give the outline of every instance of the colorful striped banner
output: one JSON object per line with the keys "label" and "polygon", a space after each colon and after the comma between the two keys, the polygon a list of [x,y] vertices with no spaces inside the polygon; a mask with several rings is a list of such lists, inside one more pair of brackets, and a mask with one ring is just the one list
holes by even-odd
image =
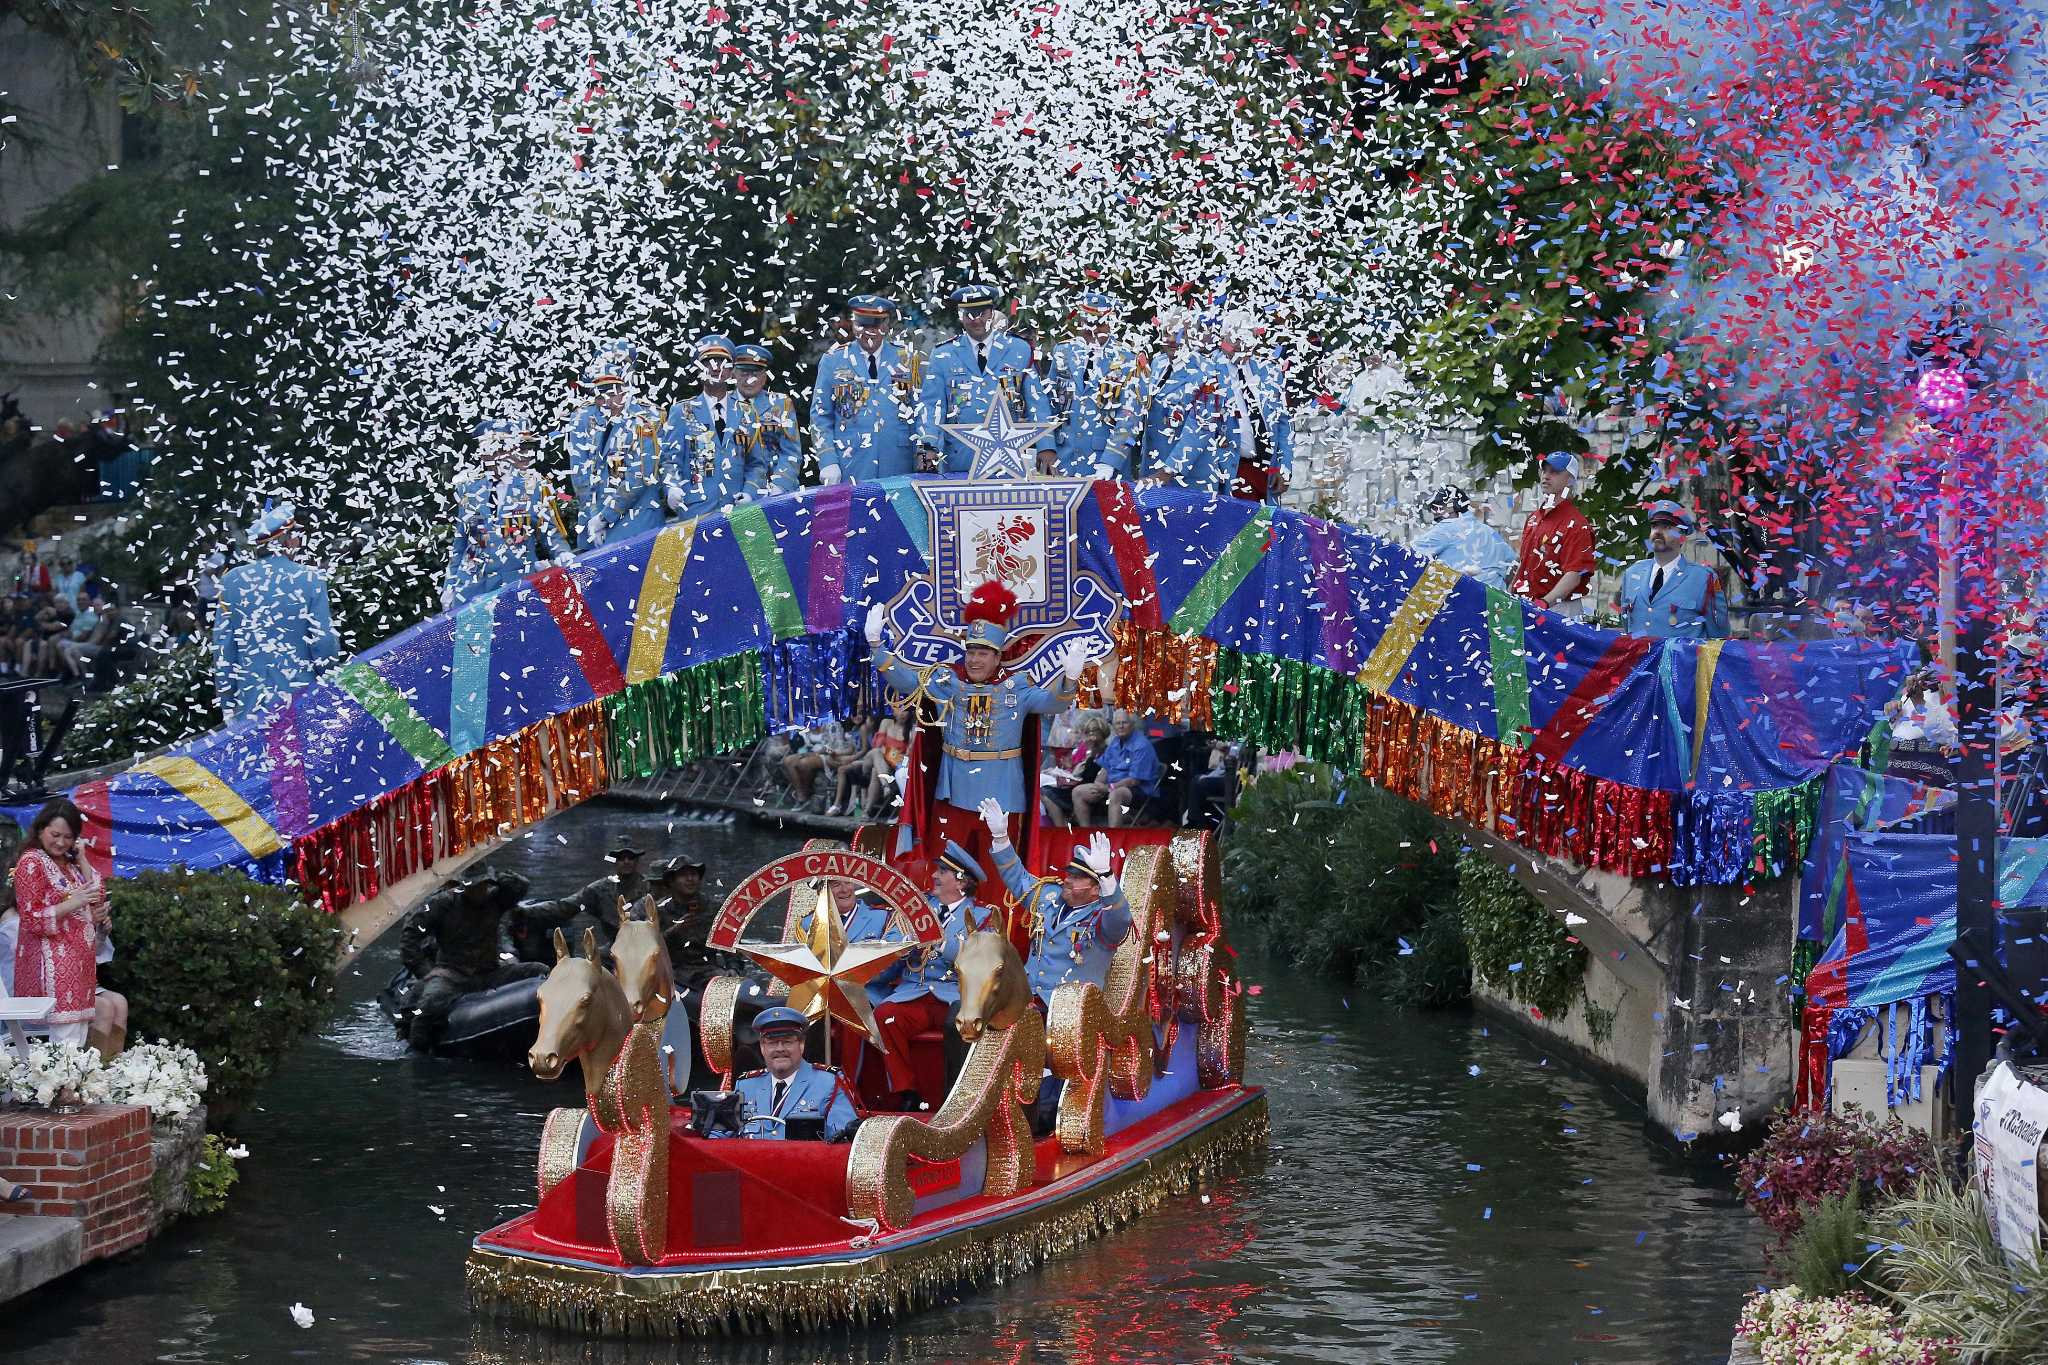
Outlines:
{"label": "colorful striped banner", "polygon": [[1598,660],[1588,670],[1541,731],[1536,734],[1532,747],[1538,756],[1555,761],[1562,759],[1600,713],[1604,700],[1624,682],[1645,657],[1654,642],[1646,637],[1616,636]]}
{"label": "colorful striped banner", "polygon": [[298,700],[294,698],[272,715],[265,727],[265,744],[276,823],[285,836],[295,838],[312,828],[310,797],[304,770],[302,743],[298,727]]}
{"label": "colorful striped banner", "polygon": [[497,592],[464,604],[457,613],[452,628],[450,715],[450,746],[458,756],[472,752],[488,742],[491,663]]}
{"label": "colorful striped banner", "polygon": [[844,601],[845,558],[852,489],[852,484],[841,484],[821,490],[813,499],[813,515],[809,531],[808,588],[804,601],[805,625],[809,632],[821,634],[836,633],[845,625],[846,611]]}
{"label": "colorful striped banner", "polygon": [[1311,580],[1316,602],[1315,612],[1321,619],[1321,644],[1325,661],[1332,670],[1349,675],[1358,670],[1358,642],[1351,595],[1348,557],[1338,528],[1318,519],[1303,522],[1311,565]]}
{"label": "colorful striped banner", "polygon": [[1359,683],[1371,691],[1384,694],[1391,690],[1430,623],[1446,601],[1461,576],[1440,561],[1430,560],[1392,617],[1358,676]]}
{"label": "colorful striped banner", "polygon": [[879,481],[879,485],[885,492],[889,505],[895,513],[905,532],[916,548],[924,565],[931,561],[929,512],[916,492],[912,479],[908,476],[895,476]]}
{"label": "colorful striped banner", "polygon": [[81,840],[86,860],[103,879],[113,875],[114,857],[110,782],[103,779],[82,784],[73,791],[72,798],[84,817],[86,827]]}
{"label": "colorful striped banner", "polygon": [[275,829],[219,777],[187,756],[162,755],[141,761],[130,771],[157,776],[199,807],[232,836],[252,858],[261,859],[281,850],[285,844]]}
{"label": "colorful striped banner", "polygon": [[1163,609],[1142,522],[1130,486],[1119,481],[1097,480],[1093,486],[1093,493],[1106,530],[1133,625],[1141,629],[1158,630],[1164,625]]}
{"label": "colorful striped banner", "polygon": [[1486,587],[1486,610],[1491,660],[1496,736],[1500,743],[1523,749],[1531,743],[1530,687],[1524,638],[1524,604],[1522,598],[1492,587]]}
{"label": "colorful striped banner", "polygon": [[726,517],[751,575],[774,641],[783,641],[806,633],[803,615],[790,577],[764,510],[759,505],[750,504],[732,508]]}
{"label": "colorful striped banner", "polygon": [[359,703],[385,731],[428,771],[441,767],[456,756],[444,738],[418,712],[408,700],[367,664],[357,660],[344,665],[332,673],[333,679]]}
{"label": "colorful striped banner", "polygon": [[679,589],[693,544],[697,521],[693,519],[664,527],[653,540],[637,601],[628,662],[624,676],[626,685],[647,681],[661,673]]}
{"label": "colorful striped banner", "polygon": [[1191,635],[1204,633],[1224,605],[1256,568],[1271,545],[1273,512],[1271,505],[1263,503],[1205,572],[1174,614],[1169,628],[1178,634]]}
{"label": "colorful striped banner", "polygon": [[565,568],[554,566],[533,574],[529,581],[555,621],[594,695],[600,699],[624,688],[624,676],[577,582]]}
{"label": "colorful striped banner", "polygon": [[1707,730],[1707,724],[1712,698],[1712,688],[1725,640],[1714,639],[1703,642],[1699,648],[1695,666],[1695,703],[1691,758],[1687,782],[1690,787],[1696,781]]}

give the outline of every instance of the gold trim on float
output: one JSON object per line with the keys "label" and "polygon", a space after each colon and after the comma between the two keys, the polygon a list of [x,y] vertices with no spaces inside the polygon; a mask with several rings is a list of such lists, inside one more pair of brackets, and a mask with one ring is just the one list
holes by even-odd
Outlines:
{"label": "gold trim on float", "polygon": [[905,1248],[812,1264],[630,1274],[606,1269],[558,1264],[473,1246],[466,1267],[467,1294],[472,1308],[492,1315],[585,1334],[682,1337],[742,1332],[783,1332],[873,1321],[928,1307],[961,1291],[1028,1271],[1251,1159],[1267,1143],[1268,1119],[1265,1095],[1261,1094],[1086,1190],[1040,1208],[963,1228]]}

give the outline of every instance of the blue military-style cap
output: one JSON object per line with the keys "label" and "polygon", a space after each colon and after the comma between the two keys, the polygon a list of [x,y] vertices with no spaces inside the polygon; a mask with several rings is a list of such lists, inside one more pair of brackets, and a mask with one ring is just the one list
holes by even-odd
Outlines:
{"label": "blue military-style cap", "polygon": [[1647,510],[1647,522],[1653,526],[1661,521],[1668,522],[1688,531],[1692,530],[1694,524],[1692,518],[1680,504],[1670,499],[1660,499],[1651,503]]}
{"label": "blue military-style cap", "polygon": [[709,334],[699,337],[693,347],[693,356],[699,360],[714,358],[732,359],[734,355],[734,345],[729,338],[721,334]]}
{"label": "blue military-style cap", "polygon": [[260,543],[295,526],[295,507],[293,503],[287,501],[266,505],[251,527],[249,533],[250,543]]}
{"label": "blue military-style cap", "polygon": [[1079,295],[1076,302],[1081,311],[1093,313],[1108,313],[1118,311],[1118,304],[1110,295],[1098,290],[1090,290]]}
{"label": "blue military-style cap", "polygon": [[938,860],[940,866],[951,869],[965,880],[978,885],[989,880],[985,870],[971,852],[955,841],[949,840]]}
{"label": "blue military-style cap", "polygon": [[604,342],[580,374],[583,385],[592,386],[627,383],[631,380],[637,354],[636,349],[628,342],[621,340]]}
{"label": "blue military-style cap", "polygon": [[808,1026],[806,1016],[795,1008],[785,1005],[778,1005],[759,1011],[753,1022],[757,1035],[765,1036],[771,1033],[802,1032]]}
{"label": "blue military-style cap", "polygon": [[900,311],[894,300],[880,294],[863,294],[849,298],[846,309],[853,317],[865,320],[874,319],[894,319]]}
{"label": "blue military-style cap", "polygon": [[738,368],[749,368],[766,369],[770,367],[772,359],[771,353],[765,345],[751,343],[733,346],[731,355],[734,363]]}
{"label": "blue military-style cap", "polygon": [[998,306],[1003,294],[996,286],[982,282],[969,282],[954,290],[948,300],[962,310],[980,310]]}

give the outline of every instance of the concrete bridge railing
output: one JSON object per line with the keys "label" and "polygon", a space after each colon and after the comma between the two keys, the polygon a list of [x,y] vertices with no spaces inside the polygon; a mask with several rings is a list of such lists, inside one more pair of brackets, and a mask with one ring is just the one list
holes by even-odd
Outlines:
{"label": "concrete bridge railing", "polygon": [[1589,954],[1584,997],[1563,1019],[1538,1015],[1482,982],[1474,985],[1482,1006],[1565,1048],[1642,1097],[1652,1124],[1677,1141],[1727,1145],[1736,1135],[1722,1120],[1732,1112],[1749,1132],[1792,1095],[1798,1031],[1789,996],[1799,886],[1796,874],[1753,886],[1674,886],[1666,882],[1631,879],[1532,853],[1479,829],[1461,827],[1467,838],[1568,923]]}

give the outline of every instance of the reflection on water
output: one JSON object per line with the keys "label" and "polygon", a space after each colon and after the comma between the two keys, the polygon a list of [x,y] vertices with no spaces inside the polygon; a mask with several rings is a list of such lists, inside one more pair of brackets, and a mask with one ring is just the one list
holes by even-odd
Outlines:
{"label": "reflection on water", "polygon": [[[0,1357],[14,1365],[60,1362],[346,1360],[513,1362],[930,1362],[1386,1361],[1391,1362],[1719,1362],[1760,1246],[1751,1223],[1722,1182],[1652,1147],[1636,1112],[1515,1037],[1464,1014],[1413,1014],[1351,1002],[1321,984],[1258,964],[1251,1067],[1271,1088],[1273,1147],[1263,1168],[1170,1204],[1040,1271],[888,1328],[777,1342],[597,1343],[473,1323],[462,1302],[462,1262],[471,1235],[531,1204],[541,1113],[581,1099],[576,1075],[547,1086],[519,1069],[411,1057],[376,1013],[373,995],[397,963],[395,935],[369,949],[350,971],[334,1023],[299,1050],[232,1132],[252,1149],[226,1214],[183,1224],[136,1256],[84,1270],[0,1311]],[[535,894],[563,894],[600,872],[607,836],[627,828],[655,853],[694,852],[729,886],[797,836],[683,823],[644,812],[589,808],[554,820],[499,858],[535,879]],[[288,1317],[298,1301],[318,1318],[303,1332]]]}

